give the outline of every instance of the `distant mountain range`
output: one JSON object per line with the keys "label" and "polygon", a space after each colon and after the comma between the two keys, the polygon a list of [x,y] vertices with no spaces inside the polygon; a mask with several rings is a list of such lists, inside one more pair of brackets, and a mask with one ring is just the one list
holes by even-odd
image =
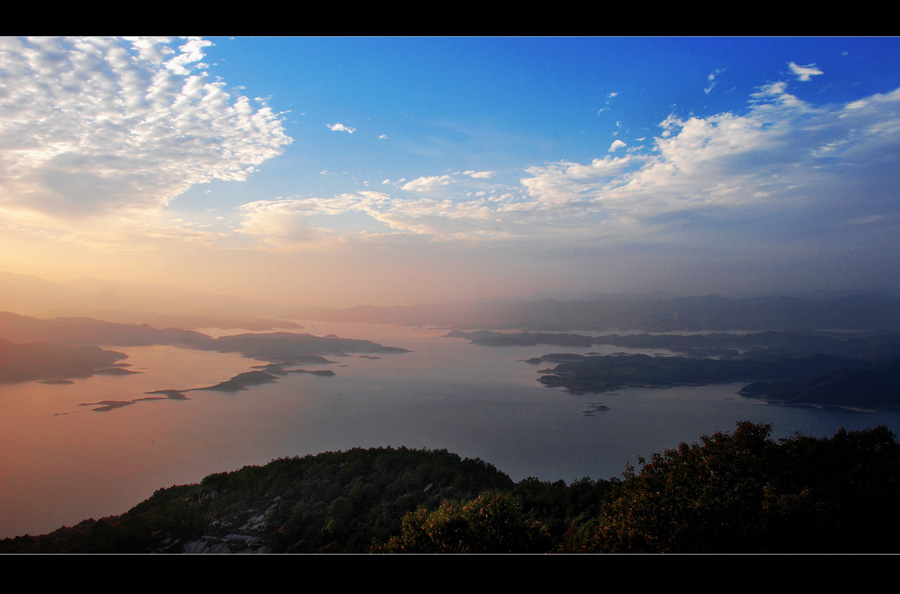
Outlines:
{"label": "distant mountain range", "polygon": [[148,324],[155,327],[190,328],[244,328],[249,330],[296,329],[295,320],[354,322],[438,326],[460,329],[524,329],[536,331],[591,330],[695,331],[764,330],[799,331],[822,329],[900,331],[900,294],[881,288],[865,294],[831,293],[820,292],[788,296],[726,297],[717,295],[697,296],[675,296],[659,293],[641,295],[621,294],[593,294],[581,297],[562,291],[546,291],[526,299],[476,299],[434,304],[386,306],[360,305],[348,308],[298,306],[288,295],[273,295],[271,299],[264,300],[189,291],[167,286],[118,282],[84,277],[67,282],[49,281],[28,275],[0,272],[0,310],[41,317],[89,317],[114,322]]}
{"label": "distant mountain range", "polygon": [[0,338],[17,343],[26,343],[43,341],[63,345],[100,345],[133,346],[158,345],[162,344],[199,347],[206,344],[211,340],[210,336],[194,331],[175,328],[158,329],[145,324],[129,324],[108,322],[85,317],[42,319],[9,312],[0,312]]}
{"label": "distant mountain range", "polygon": [[82,277],[68,281],[50,281],[34,276],[0,271],[0,310],[41,317],[92,317],[111,321],[196,328],[207,327],[242,327],[248,329],[286,327],[283,322],[258,319],[272,317],[276,311],[286,307],[273,305],[277,299],[263,300],[185,290],[173,286],[105,280],[88,277]]}
{"label": "distant mountain range", "polygon": [[309,320],[441,326],[462,329],[523,329],[535,331],[581,330],[586,331],[639,330],[653,332],[762,331],[766,330],[795,331],[821,330],[900,331],[900,296],[884,294],[868,294],[825,299],[794,297],[727,298],[715,295],[708,296],[651,298],[612,296],[578,300],[501,301],[485,300],[432,305],[386,307],[360,306],[346,309],[310,308],[296,311],[289,317]]}

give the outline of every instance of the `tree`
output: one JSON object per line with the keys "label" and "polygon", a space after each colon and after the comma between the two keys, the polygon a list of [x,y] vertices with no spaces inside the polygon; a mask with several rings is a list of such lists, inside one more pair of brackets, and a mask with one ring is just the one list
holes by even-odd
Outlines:
{"label": "tree", "polygon": [[829,439],[796,436],[776,442],[769,438],[771,426],[741,422],[733,434],[718,433],[702,437],[699,442],[652,455],[649,461],[638,459],[642,470],[628,469],[624,479],[600,516],[581,525],[569,544],[571,550],[606,552],[746,552],[887,552],[898,549],[892,537],[900,527],[900,516],[896,504],[900,495],[900,450],[891,432],[882,427],[861,432],[841,432]]}
{"label": "tree", "polygon": [[550,539],[545,528],[539,522],[525,519],[522,514],[522,506],[508,491],[488,490],[476,498],[465,502],[449,500],[443,502],[437,510],[430,512],[422,507],[404,517],[400,535],[391,539],[384,548],[384,552],[425,553],[528,553],[547,552],[550,547]]}

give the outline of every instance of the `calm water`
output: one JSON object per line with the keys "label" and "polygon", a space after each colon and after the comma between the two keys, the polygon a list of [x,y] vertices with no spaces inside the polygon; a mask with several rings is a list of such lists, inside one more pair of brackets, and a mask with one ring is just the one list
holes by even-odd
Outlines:
{"label": "calm water", "polygon": [[[716,431],[731,431],[738,420],[773,423],[776,438],[798,431],[811,435],[831,435],[839,428],[860,429],[884,423],[900,435],[900,413],[863,413],[768,406],[733,394],[744,384],[668,389],[623,389],[616,394],[574,395],[539,385],[537,370],[547,366],[526,364],[522,360],[553,352],[603,352],[603,347],[479,347],[458,339],[442,338],[444,329],[304,322],[306,333],[368,339],[414,351],[371,359],[357,356],[333,357],[334,378],[297,374],[241,392],[188,392],[188,400],[137,400],[150,390],[207,386],[225,380],[259,363],[239,356],[166,347],[110,348],[129,354],[130,369],[142,372],[125,376],[97,376],[62,385],[27,383],[0,386],[0,538],[28,533],[39,534],[89,518],[123,513],[159,488],[200,481],[206,475],[284,457],[360,447],[387,445],[447,449],[468,458],[480,457],[518,480],[532,475],[545,480],[618,477],[630,461]],[[103,413],[83,404],[107,401],[135,402]],[[598,402],[609,408],[588,417],[582,413]]]}

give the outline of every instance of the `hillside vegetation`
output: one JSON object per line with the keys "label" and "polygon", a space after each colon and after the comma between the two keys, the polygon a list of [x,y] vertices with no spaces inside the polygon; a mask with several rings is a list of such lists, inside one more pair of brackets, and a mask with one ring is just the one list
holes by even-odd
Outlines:
{"label": "hillside vegetation", "polygon": [[675,553],[896,552],[900,515],[900,446],[887,428],[840,432],[829,438],[797,436],[776,441],[770,438],[770,426],[741,422],[732,433],[717,433],[637,461],[638,467],[628,466],[621,479],[546,482],[530,477],[517,483],[485,461],[465,459],[441,449],[373,448],[273,460],[267,465],[210,475],[197,484],[164,488],[121,516],[93,519],[40,536],[22,536],[0,542],[0,553],[198,553],[202,552],[345,553]]}

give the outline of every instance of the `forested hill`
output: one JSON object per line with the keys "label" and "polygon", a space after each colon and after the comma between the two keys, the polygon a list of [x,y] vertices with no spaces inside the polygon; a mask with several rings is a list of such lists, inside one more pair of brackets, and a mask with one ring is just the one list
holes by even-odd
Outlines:
{"label": "forested hill", "polygon": [[743,422],[731,433],[717,433],[637,461],[637,468],[626,464],[622,479],[545,482],[530,477],[517,483],[485,461],[465,459],[443,450],[370,448],[275,460],[271,463],[208,476],[199,483],[165,488],[121,516],[87,520],[42,536],[22,536],[0,542],[0,553],[208,553],[249,552],[340,553],[630,553],[641,552],[722,553],[900,553],[900,506],[900,448],[893,433],[882,427],[856,432],[841,431],[829,438],[795,437],[774,441],[767,426]]}

